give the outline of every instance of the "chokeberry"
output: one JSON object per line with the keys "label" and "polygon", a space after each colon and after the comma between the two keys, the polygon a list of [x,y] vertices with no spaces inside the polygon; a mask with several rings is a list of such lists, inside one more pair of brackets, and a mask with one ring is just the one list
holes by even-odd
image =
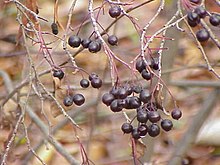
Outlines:
{"label": "chokeberry", "polygon": [[152,123],[156,123],[157,122],[161,119],[160,114],[156,111],[149,111],[148,114],[148,118]]}
{"label": "chokeberry", "polygon": [[96,53],[100,51],[101,49],[101,43],[98,41],[91,41],[88,46],[88,50],[92,53]]}
{"label": "chokeberry", "polygon": [[91,43],[91,41],[88,37],[87,39],[83,39],[81,42],[81,44],[84,48],[88,48],[90,43]]}
{"label": "chokeberry", "polygon": [[212,14],[209,19],[210,24],[214,26],[216,26],[220,25],[220,16],[219,16],[216,14]]}
{"label": "chokeberry", "polygon": [[99,77],[96,73],[92,73],[89,75],[89,79],[90,81],[94,78],[98,78]]}
{"label": "chokeberry", "polygon": [[116,99],[113,97],[115,96],[109,93],[105,93],[102,97],[102,101],[105,105],[109,106],[114,99]]}
{"label": "chokeberry", "polygon": [[64,72],[60,69],[58,70],[54,70],[53,75],[55,77],[59,78],[61,80],[64,76]]}
{"label": "chokeberry", "polygon": [[58,32],[58,27],[56,23],[55,22],[51,24],[52,33],[55,35],[57,35],[59,31]]}
{"label": "chokeberry", "polygon": [[182,116],[182,112],[177,108],[175,108],[171,113],[172,118],[176,120],[180,119]]}
{"label": "chokeberry", "polygon": [[119,98],[119,87],[115,86],[113,86],[110,91],[111,94],[115,96],[115,98]]}
{"label": "chokeberry", "polygon": [[117,6],[112,6],[109,10],[109,15],[113,18],[115,18],[121,15],[121,8],[120,7],[116,5]]}
{"label": "chokeberry", "polygon": [[145,69],[141,72],[142,77],[146,80],[150,80],[152,77],[151,73],[149,72]]}
{"label": "chokeberry", "polygon": [[200,6],[196,8],[194,12],[198,14],[200,18],[205,18],[207,14],[207,12],[204,7]]}
{"label": "chokeberry", "polygon": [[133,128],[133,126],[129,123],[123,123],[122,127],[121,125],[121,131],[122,129],[123,133],[126,133],[127,134],[132,132]]}
{"label": "chokeberry", "polygon": [[80,80],[80,86],[83,88],[88,88],[90,83],[89,82],[87,79],[84,79]]}
{"label": "chokeberry", "polygon": [[146,69],[146,65],[144,61],[144,59],[143,61],[140,57],[136,62],[136,70],[138,70],[140,74],[144,69]]}
{"label": "chokeberry", "polygon": [[158,60],[154,59],[151,61],[151,63],[150,67],[155,70],[158,70],[159,68],[159,64]]}
{"label": "chokeberry", "polygon": [[91,81],[91,86],[94,88],[100,88],[102,85],[102,80],[99,78],[93,78]]}
{"label": "chokeberry", "polygon": [[76,35],[73,35],[69,37],[68,42],[69,45],[74,48],[77,47],[79,47],[81,42],[81,38],[80,37]]}
{"label": "chokeberry", "polygon": [[160,132],[160,128],[157,124],[153,123],[155,124],[151,124],[149,127],[148,132],[149,136],[154,137],[158,136]]}
{"label": "chokeberry", "polygon": [[65,97],[63,101],[63,104],[66,106],[71,106],[73,103],[73,97],[69,95]]}
{"label": "chokeberry", "polygon": [[118,40],[117,36],[113,35],[112,35],[108,37],[108,43],[113,46],[118,44]]}
{"label": "chokeberry", "polygon": [[142,124],[138,126],[138,129],[140,136],[145,136],[147,134],[148,130],[148,126],[146,124]]}
{"label": "chokeberry", "polygon": [[139,110],[137,113],[137,121],[141,122],[142,123],[146,123],[148,119],[148,116],[146,110]]}
{"label": "chokeberry", "polygon": [[146,103],[151,99],[151,95],[148,89],[144,89],[146,90],[142,90],[139,95],[140,100],[144,103]]}
{"label": "chokeberry", "polygon": [[84,105],[85,100],[85,97],[81,94],[75,94],[73,97],[73,101],[76,105],[81,106],[83,103]]}
{"label": "chokeberry", "polygon": [[118,94],[118,98],[123,99],[127,97],[127,92],[125,88],[121,87],[118,89],[118,93],[116,94]]}
{"label": "chokeberry", "polygon": [[166,131],[170,131],[172,129],[173,125],[172,121],[168,119],[165,119],[161,121],[161,125],[162,129]]}
{"label": "chokeberry", "polygon": [[198,14],[194,12],[193,13],[192,11],[187,14],[187,19],[188,23],[191,27],[195,27],[200,21],[200,18]]}
{"label": "chokeberry", "polygon": [[122,107],[118,104],[118,100],[116,99],[117,100],[113,100],[110,105],[110,109],[114,112],[118,112],[122,111],[123,107]]}
{"label": "chokeberry", "polygon": [[210,36],[208,31],[206,29],[203,29],[199,30],[196,34],[196,36],[199,42],[203,42],[208,40]]}
{"label": "chokeberry", "polygon": [[129,109],[135,109],[141,106],[141,102],[139,98],[137,96],[133,96],[131,97],[127,97],[126,99]]}
{"label": "chokeberry", "polygon": [[140,134],[139,133],[138,128],[134,128],[132,131],[132,137],[137,140],[138,139],[140,138]]}

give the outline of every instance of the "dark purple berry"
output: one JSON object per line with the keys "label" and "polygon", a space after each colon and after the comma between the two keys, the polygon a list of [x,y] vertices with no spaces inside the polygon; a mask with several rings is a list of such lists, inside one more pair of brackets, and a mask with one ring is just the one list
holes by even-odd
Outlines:
{"label": "dark purple berry", "polygon": [[125,88],[122,87],[118,89],[118,94],[117,92],[118,98],[123,99],[127,97],[127,92]]}
{"label": "dark purple berry", "polygon": [[129,109],[135,109],[141,106],[141,102],[139,98],[137,96],[133,96],[131,97],[127,97],[126,99]]}
{"label": "dark purple berry", "polygon": [[51,25],[52,33],[55,35],[57,35],[59,31],[58,32],[58,27],[56,23],[52,23]]}
{"label": "dark purple berry", "polygon": [[172,129],[173,125],[172,121],[168,119],[165,119],[161,121],[161,125],[162,129],[166,131],[170,131]]}
{"label": "dark purple berry", "polygon": [[208,40],[210,36],[208,31],[206,29],[203,29],[199,30],[196,34],[196,36],[199,42],[203,42]]}
{"label": "dark purple berry", "polygon": [[83,95],[81,94],[75,94],[73,97],[73,101],[76,105],[81,106],[85,101],[85,99]]}
{"label": "dark purple berry", "polygon": [[83,39],[81,42],[81,44],[84,48],[88,48],[90,43],[91,43],[91,41],[88,37],[87,39]]}
{"label": "dark purple berry", "polygon": [[151,62],[151,63],[150,67],[155,70],[158,70],[159,68],[159,63],[157,59],[153,59]]}
{"label": "dark purple berry", "polygon": [[171,114],[172,118],[176,120],[177,120],[182,117],[182,112],[177,108],[175,109],[171,112]]}
{"label": "dark purple berry", "polygon": [[74,48],[77,47],[79,47],[81,42],[81,38],[80,37],[76,35],[73,35],[69,37],[68,42],[69,45]]}
{"label": "dark purple berry", "polygon": [[144,61],[144,59],[143,61],[140,57],[136,62],[136,70],[138,70],[140,74],[144,69],[146,69],[146,65]]}
{"label": "dark purple berry", "polygon": [[216,26],[220,25],[220,16],[219,16],[216,14],[212,14],[209,19],[210,24],[214,26]]}
{"label": "dark purple berry", "polygon": [[198,14],[200,18],[205,18],[207,14],[207,12],[204,7],[199,6],[199,7],[196,8],[194,12]]}
{"label": "dark purple berry", "polygon": [[114,85],[110,91],[111,94],[115,96],[115,98],[119,98],[119,87],[115,86]]}
{"label": "dark purple berry", "polygon": [[132,131],[132,137],[137,140],[138,139],[140,138],[140,134],[139,133],[138,128],[134,128]]}
{"label": "dark purple berry", "polygon": [[89,79],[90,81],[95,78],[98,78],[98,75],[96,73],[92,73],[89,75]]}
{"label": "dark purple berry", "polygon": [[146,90],[142,90],[139,95],[140,100],[144,103],[146,103],[151,99],[151,95],[149,91],[150,90],[144,89]]}
{"label": "dark purple berry", "polygon": [[98,41],[92,41],[89,43],[88,50],[92,53],[96,53],[100,51],[101,49],[101,43]]}
{"label": "dark purple berry", "polygon": [[148,130],[148,126],[146,124],[142,124],[138,126],[138,129],[140,136],[145,136],[147,134]]}
{"label": "dark purple berry", "polygon": [[127,134],[132,132],[133,128],[133,126],[129,123],[123,123],[122,127],[121,125],[121,131],[122,129],[123,133],[126,133]]}
{"label": "dark purple berry", "polygon": [[113,100],[110,105],[110,109],[114,112],[118,112],[122,111],[123,107],[122,107],[117,103],[119,103],[117,99],[115,100]]}
{"label": "dark purple berry", "polygon": [[102,101],[105,105],[109,106],[114,99],[115,99],[113,95],[109,93],[105,93],[102,97]]}
{"label": "dark purple berry", "polygon": [[65,97],[63,101],[63,104],[68,107],[69,105],[70,107],[73,103],[73,97],[68,95],[68,96]]}
{"label": "dark purple berry", "polygon": [[148,119],[148,116],[146,110],[139,110],[137,113],[137,120],[142,123],[146,123]]}
{"label": "dark purple berry", "polygon": [[132,87],[129,85],[125,86],[125,87],[127,94],[127,96],[131,95],[133,91]]}
{"label": "dark purple berry", "polygon": [[54,70],[53,75],[55,77],[59,78],[61,80],[64,76],[64,72],[61,70]]}
{"label": "dark purple berry", "polygon": [[88,88],[90,83],[89,82],[87,79],[82,79],[80,82],[80,86],[83,88]]}
{"label": "dark purple berry", "polygon": [[146,80],[150,80],[152,77],[151,73],[149,72],[145,69],[141,72],[142,77]]}
{"label": "dark purple berry", "polygon": [[102,85],[102,80],[99,78],[93,78],[91,81],[91,86],[94,88],[100,88]]}
{"label": "dark purple berry", "polygon": [[160,127],[158,125],[154,123],[155,124],[151,124],[149,127],[148,132],[149,136],[154,137],[158,136],[160,133]]}
{"label": "dark purple berry", "polygon": [[118,38],[114,35],[112,35],[108,37],[108,43],[113,46],[117,45],[118,43]]}
{"label": "dark purple berry", "polygon": [[187,14],[187,18],[188,24],[192,27],[194,27],[200,22],[200,18],[198,14],[194,12],[190,12]]}
{"label": "dark purple berry", "polygon": [[149,111],[148,114],[148,118],[152,123],[156,123],[157,122],[161,119],[160,114],[156,111]]}
{"label": "dark purple berry", "polygon": [[109,14],[112,18],[116,18],[116,17],[120,16],[121,12],[121,8],[118,6],[112,6],[109,10]]}

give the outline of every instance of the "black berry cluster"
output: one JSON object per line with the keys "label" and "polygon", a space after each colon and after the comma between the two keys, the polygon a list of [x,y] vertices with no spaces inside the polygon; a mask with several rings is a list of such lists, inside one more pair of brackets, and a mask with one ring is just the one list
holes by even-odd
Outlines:
{"label": "black berry cluster", "polygon": [[81,94],[76,94],[74,95],[69,95],[64,98],[63,103],[64,105],[68,107],[69,105],[70,107],[73,103],[78,106],[79,106],[83,105],[85,101],[85,97]]}

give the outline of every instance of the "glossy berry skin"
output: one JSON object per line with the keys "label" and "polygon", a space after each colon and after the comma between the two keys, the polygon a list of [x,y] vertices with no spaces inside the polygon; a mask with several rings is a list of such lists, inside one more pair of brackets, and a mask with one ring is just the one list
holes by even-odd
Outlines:
{"label": "glossy berry skin", "polygon": [[139,98],[135,96],[131,96],[133,97],[128,97],[126,98],[127,106],[126,108],[129,109],[135,109],[140,107],[141,106],[141,102]]}
{"label": "glossy berry skin", "polygon": [[201,0],[191,0],[189,1],[196,4],[200,4]]}
{"label": "glossy berry skin", "polygon": [[84,48],[88,48],[90,43],[91,43],[91,41],[88,37],[87,39],[83,39],[81,42],[81,44]]}
{"label": "glossy berry skin", "polygon": [[196,8],[194,12],[197,13],[200,18],[205,18],[207,14],[207,12],[204,7],[199,6],[199,7]]}
{"label": "glossy berry skin", "polygon": [[159,68],[159,62],[155,60],[152,60],[151,63],[150,67],[155,70],[158,70]]}
{"label": "glossy berry skin", "polygon": [[92,53],[96,53],[100,51],[101,49],[101,43],[98,41],[92,41],[89,43],[88,50]]}
{"label": "glossy berry skin", "polygon": [[203,29],[199,30],[196,34],[196,36],[199,42],[203,42],[208,40],[210,36],[208,31],[206,29]]}
{"label": "glossy berry skin", "polygon": [[140,74],[145,68],[146,70],[146,64],[145,63],[142,59],[138,59],[136,62],[136,71],[137,69]]}
{"label": "glossy berry skin", "polygon": [[59,78],[61,80],[64,76],[64,72],[61,70],[54,70],[53,75],[55,77]]}
{"label": "glossy berry skin", "polygon": [[144,110],[139,110],[137,113],[137,121],[141,122],[142,123],[146,123],[148,119],[148,116],[146,111]]}
{"label": "glossy berry skin", "polygon": [[109,106],[114,99],[116,99],[113,97],[115,96],[109,93],[105,93],[102,97],[102,101],[105,105]]}
{"label": "glossy berry skin", "polygon": [[81,106],[83,103],[84,105],[85,100],[84,96],[81,94],[75,94],[73,97],[73,101],[76,105]]}
{"label": "glossy berry skin", "polygon": [[116,18],[121,15],[121,8],[118,6],[112,6],[109,10],[109,14],[112,18]]}
{"label": "glossy berry skin", "polygon": [[84,79],[80,80],[80,86],[83,88],[88,88],[90,84],[88,80],[87,79]]}
{"label": "glossy berry skin", "polygon": [[217,14],[212,14],[209,19],[209,21],[211,25],[216,26],[220,25],[220,16],[216,15]]}
{"label": "glossy berry skin", "polygon": [[69,105],[70,107],[73,103],[73,97],[71,96],[66,96],[63,101],[63,104],[68,107]]}
{"label": "glossy berry skin", "polygon": [[132,131],[132,137],[136,140],[140,138],[140,134],[138,130],[138,128],[134,128]]}
{"label": "glossy berry skin", "polygon": [[172,129],[173,125],[172,121],[168,119],[165,119],[161,121],[161,128],[166,131],[170,131]]}
{"label": "glossy berry skin", "polygon": [[200,22],[200,18],[198,14],[194,12],[190,12],[187,14],[187,18],[188,24],[192,27],[194,27]]}
{"label": "glossy berry skin", "polygon": [[152,123],[156,123],[157,122],[161,119],[160,114],[156,111],[149,111],[148,114],[148,118]]}
{"label": "glossy berry skin", "polygon": [[172,118],[176,120],[180,119],[182,116],[182,112],[177,108],[175,109],[171,112],[171,114]]}
{"label": "glossy berry skin", "polygon": [[110,109],[114,112],[118,112],[122,111],[123,107],[119,105],[119,104],[118,100],[113,100],[110,105]]}
{"label": "glossy berry skin", "polygon": [[59,31],[58,32],[58,27],[56,23],[52,23],[51,25],[52,33],[55,35],[57,35]]}
{"label": "glossy berry skin", "polygon": [[140,100],[144,103],[146,103],[151,99],[151,95],[149,91],[150,90],[144,89],[146,90],[142,90],[139,95]]}
{"label": "glossy berry skin", "polygon": [[100,88],[102,85],[102,80],[99,78],[93,78],[91,81],[91,86],[94,88]]}
{"label": "glossy berry skin", "polygon": [[118,43],[118,38],[114,35],[112,35],[108,37],[108,43],[113,46],[117,45]]}
{"label": "glossy berry skin", "polygon": [[157,124],[153,123],[155,124],[150,125],[148,131],[149,136],[154,137],[158,136],[160,133],[160,128]]}
{"label": "glossy berry skin", "polygon": [[80,37],[76,35],[73,35],[69,37],[68,42],[69,45],[74,48],[79,47],[81,42],[81,38]]}
{"label": "glossy berry skin", "polygon": [[127,90],[124,88],[122,87],[118,89],[118,94],[117,92],[118,98],[123,99],[125,99],[127,96]]}
{"label": "glossy berry skin", "polygon": [[148,130],[148,126],[146,124],[142,124],[138,126],[138,129],[140,136],[145,136],[147,134]]}
{"label": "glossy berry skin", "polygon": [[123,123],[122,127],[121,125],[121,131],[122,129],[123,133],[128,134],[132,132],[133,128],[133,126],[129,123]]}
{"label": "glossy berry skin", "polygon": [[141,73],[142,77],[146,80],[148,81],[149,80],[152,78],[151,73],[146,70],[145,68]]}

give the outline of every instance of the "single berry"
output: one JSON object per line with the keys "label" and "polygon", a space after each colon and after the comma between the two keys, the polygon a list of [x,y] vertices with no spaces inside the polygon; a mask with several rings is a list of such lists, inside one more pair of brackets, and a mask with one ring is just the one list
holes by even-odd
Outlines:
{"label": "single berry", "polygon": [[121,125],[121,130],[125,133],[127,134],[132,132],[133,128],[133,126],[129,123],[123,123],[122,127]]}
{"label": "single berry", "polygon": [[171,114],[172,118],[176,120],[177,120],[182,117],[182,112],[177,108],[175,109],[171,112]]}
{"label": "single berry", "polygon": [[116,94],[118,94],[118,98],[123,99],[125,99],[127,96],[127,92],[125,88],[122,87],[118,89],[118,93]]}
{"label": "single berry", "polygon": [[131,96],[133,97],[128,97],[126,98],[127,104],[130,110],[131,109],[135,109],[141,106],[141,102],[139,98],[136,96]]}
{"label": "single berry", "polygon": [[205,18],[207,14],[207,12],[204,7],[200,6],[196,8],[194,12],[198,14],[200,18]]}
{"label": "single berry", "polygon": [[146,123],[148,119],[148,116],[146,110],[142,110],[144,109],[140,110],[137,112],[137,121],[141,122],[142,123]]}
{"label": "single berry", "polygon": [[206,29],[203,29],[199,30],[196,34],[196,36],[199,42],[203,42],[208,40],[210,36],[208,31]]}
{"label": "single berry", "polygon": [[96,73],[92,73],[89,75],[89,79],[90,81],[95,78],[98,78],[98,75]]}
{"label": "single berry", "polygon": [[119,87],[115,86],[113,86],[110,91],[111,94],[115,96],[115,98],[119,98]]}
{"label": "single berry", "polygon": [[101,49],[101,43],[98,41],[91,41],[88,46],[89,51],[92,53],[96,53],[100,51]]}
{"label": "single berry", "polygon": [[138,72],[141,73],[145,68],[146,70],[146,65],[144,61],[145,60],[139,59],[136,61],[136,70],[140,71]]}
{"label": "single berry", "polygon": [[138,128],[134,128],[132,131],[132,137],[137,140],[138,139],[140,138],[140,134],[139,133]]}
{"label": "single berry", "polygon": [[157,122],[161,119],[160,114],[156,111],[149,111],[148,114],[148,118],[152,123],[156,123]]}
{"label": "single berry", "polygon": [[102,97],[102,101],[105,105],[109,106],[114,99],[116,99],[113,97],[115,96],[109,93],[105,93]]}
{"label": "single berry", "polygon": [[160,132],[160,128],[157,124],[153,123],[155,124],[151,124],[149,127],[148,132],[149,136],[154,137],[158,136]]}
{"label": "single berry", "polygon": [[109,14],[112,18],[116,18],[116,17],[120,16],[121,12],[121,8],[118,6],[112,6],[109,10]]}
{"label": "single berry", "polygon": [[123,107],[122,107],[117,103],[119,103],[117,99],[115,100],[113,100],[110,105],[110,109],[114,112],[118,112],[122,111]]}
{"label": "single berry", "polygon": [[173,125],[172,121],[168,119],[165,119],[161,121],[161,125],[162,129],[166,131],[170,131],[172,129]]}
{"label": "single berry", "polygon": [[84,79],[80,80],[80,86],[83,88],[88,88],[89,86],[89,81],[87,79]]}
{"label": "single berry", "polygon": [[200,4],[201,0],[191,0],[189,1],[196,4]]}
{"label": "single berry", "polygon": [[141,73],[142,77],[146,80],[150,80],[152,77],[150,72],[148,72],[145,68]]}
{"label": "single berry", "polygon": [[91,41],[88,37],[87,39],[83,39],[81,42],[81,44],[84,48],[88,48],[90,43],[91,43]]}
{"label": "single berry", "polygon": [[128,85],[124,87],[126,90],[126,92],[127,96],[131,95],[133,91],[132,87],[129,85]]}
{"label": "single berry", "polygon": [[77,47],[79,47],[81,42],[81,38],[80,37],[76,35],[73,35],[69,37],[68,42],[69,45],[74,48]]}
{"label": "single berry", "polygon": [[216,26],[220,25],[220,16],[219,16],[216,14],[212,14],[209,19],[210,24],[214,26]]}
{"label": "single berry", "polygon": [[91,81],[91,86],[94,88],[100,88],[102,85],[102,80],[99,78],[93,78]]}
{"label": "single berry", "polygon": [[55,35],[57,35],[59,31],[58,32],[58,27],[56,23],[52,23],[51,25],[52,33]]}
{"label": "single berry", "polygon": [[198,14],[194,12],[189,12],[187,15],[187,21],[190,26],[193,27],[197,26],[200,21],[200,18]]}
{"label": "single berry", "polygon": [[138,129],[140,136],[145,136],[147,134],[148,130],[148,126],[146,124],[142,124],[138,126]]}
{"label": "single berry", "polygon": [[61,70],[54,70],[53,75],[55,77],[59,78],[61,80],[64,76],[64,72]]}
{"label": "single berry", "polygon": [[85,99],[83,95],[81,94],[75,94],[73,97],[73,101],[76,105],[81,106],[85,101]]}
{"label": "single berry", "polygon": [[144,89],[146,90],[142,90],[139,95],[140,100],[144,103],[146,103],[151,99],[151,95],[149,91],[150,90]]}
{"label": "single berry", "polygon": [[118,43],[118,38],[114,35],[112,35],[108,37],[108,43],[113,46],[117,45]]}
{"label": "single berry", "polygon": [[68,95],[68,96],[65,97],[63,101],[63,104],[66,106],[71,106],[73,103],[73,97]]}
{"label": "single berry", "polygon": [[150,67],[155,70],[158,70],[159,68],[159,64],[158,60],[154,59],[151,61],[151,63]]}

